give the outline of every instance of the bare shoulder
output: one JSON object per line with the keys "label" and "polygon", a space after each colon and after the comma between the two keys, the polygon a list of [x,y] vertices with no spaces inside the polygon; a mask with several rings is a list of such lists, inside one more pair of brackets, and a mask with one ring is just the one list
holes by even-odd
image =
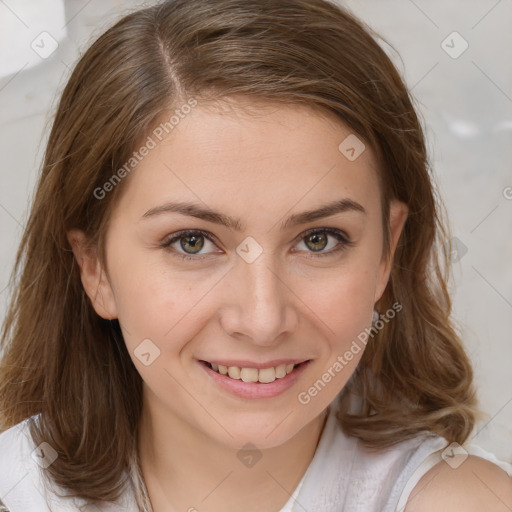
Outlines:
{"label": "bare shoulder", "polygon": [[438,512],[458,512],[462,510],[466,512],[480,511],[493,512],[506,512],[512,510],[512,478],[498,466],[480,457],[470,455],[459,467],[453,468],[443,460],[430,469],[420,480],[411,492],[404,512],[430,512],[434,510]]}

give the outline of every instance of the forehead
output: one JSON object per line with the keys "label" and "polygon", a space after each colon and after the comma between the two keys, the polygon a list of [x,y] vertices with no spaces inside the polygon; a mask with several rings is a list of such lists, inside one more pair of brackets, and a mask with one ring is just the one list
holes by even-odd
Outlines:
{"label": "forehead", "polygon": [[[308,206],[322,198],[323,202],[349,197],[362,203],[378,201],[378,183],[375,157],[371,148],[333,113],[306,105],[288,105],[240,99],[212,103],[200,103],[180,116],[160,141],[151,131],[154,146],[140,161],[128,177],[121,201],[125,207],[155,207],[155,201],[181,198],[230,207],[269,209],[283,202],[290,206],[299,201]],[[165,112],[156,124],[167,122],[173,113]]]}

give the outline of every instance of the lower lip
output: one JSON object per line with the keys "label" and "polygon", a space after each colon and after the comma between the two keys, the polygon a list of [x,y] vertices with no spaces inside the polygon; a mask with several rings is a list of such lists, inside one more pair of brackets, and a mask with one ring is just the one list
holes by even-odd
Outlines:
{"label": "lower lip", "polygon": [[247,383],[238,379],[233,379],[226,375],[223,375],[213,370],[203,362],[199,361],[199,364],[207,374],[211,378],[222,388],[235,395],[242,398],[254,399],[261,398],[271,398],[279,395],[291,388],[309,364],[310,361],[305,362],[296,367],[293,371],[282,378],[278,378],[270,383],[263,383],[255,382]]}

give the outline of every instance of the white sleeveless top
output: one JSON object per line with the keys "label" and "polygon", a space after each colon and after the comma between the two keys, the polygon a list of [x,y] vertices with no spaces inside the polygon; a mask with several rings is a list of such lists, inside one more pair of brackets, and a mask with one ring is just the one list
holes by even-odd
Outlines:
{"label": "white sleeveless top", "polygon": [[[313,458],[301,481],[280,512],[302,512],[306,510],[328,512],[395,512],[403,509],[414,486],[427,471],[442,459],[441,454],[448,442],[443,438],[426,433],[402,442],[390,448],[373,452],[368,451],[357,438],[346,436],[342,431],[335,416],[336,410],[335,401],[331,406],[322,434]],[[0,499],[8,512],[137,512],[132,486],[128,486],[117,504],[87,505],[86,501],[75,498],[60,497],[44,485],[42,459],[46,447],[36,449],[28,431],[27,419],[0,434]],[[463,446],[469,454],[478,456],[495,463],[512,477],[512,465],[499,460],[492,454],[475,445],[467,444]],[[55,487],[62,495],[67,493]]]}

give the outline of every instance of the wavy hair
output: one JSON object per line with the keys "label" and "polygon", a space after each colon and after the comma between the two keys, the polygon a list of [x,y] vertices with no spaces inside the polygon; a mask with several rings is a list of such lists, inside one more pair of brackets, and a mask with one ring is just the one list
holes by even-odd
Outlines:
{"label": "wavy hair", "polygon": [[180,107],[190,99],[213,101],[238,95],[285,105],[308,105],[337,116],[374,150],[378,158],[385,250],[389,250],[389,203],[394,198],[406,203],[410,211],[396,250],[388,286],[376,306],[383,312],[399,301],[403,309],[369,343],[345,390],[343,401],[351,390],[362,398],[362,409],[355,412],[343,407],[338,419],[345,432],[378,449],[428,431],[462,444],[470,434],[478,415],[472,369],[451,316],[451,303],[447,286],[450,278],[449,235],[429,163],[423,129],[410,94],[399,73],[379,42],[380,36],[344,8],[330,0],[169,0],[128,14],[98,38],[79,59],[59,99],[37,187],[12,276],[13,297],[2,329],[0,375],[0,429],[4,430],[37,414],[40,421],[29,423],[35,445],[47,440],[60,455],[46,472],[71,495],[94,502],[115,501],[122,493],[125,472],[140,480],[136,442],[142,403],[142,381],[128,353],[117,320],[104,320],[96,314],[82,286],[79,271],[66,235],[73,227],[83,230],[104,259],[104,239],[110,214],[123,187],[123,181],[101,200],[94,194],[127,160],[165,112]]}

